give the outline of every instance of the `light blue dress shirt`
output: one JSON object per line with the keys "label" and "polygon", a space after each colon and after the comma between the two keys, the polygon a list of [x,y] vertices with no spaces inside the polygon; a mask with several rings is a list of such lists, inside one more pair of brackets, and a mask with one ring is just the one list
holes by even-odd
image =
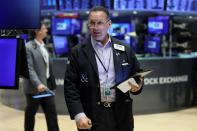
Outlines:
{"label": "light blue dress shirt", "polygon": [[[113,57],[113,52],[111,39],[110,36],[108,42],[104,45],[103,45],[99,42],[95,41],[92,37],[91,40],[91,42],[94,49],[96,53],[95,56],[97,64],[99,77],[100,86],[101,96],[101,101],[104,102],[111,102],[115,101],[115,89],[109,89],[115,85],[115,73]],[[106,95],[106,91],[110,93],[110,95]],[[103,62],[103,66],[102,64]]]}

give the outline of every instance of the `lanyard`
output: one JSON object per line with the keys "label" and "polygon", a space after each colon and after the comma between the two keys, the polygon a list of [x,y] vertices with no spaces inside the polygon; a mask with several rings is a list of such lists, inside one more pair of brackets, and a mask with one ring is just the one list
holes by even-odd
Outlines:
{"label": "lanyard", "polygon": [[109,63],[107,69],[106,68],[98,55],[94,49],[94,52],[96,56],[101,64],[103,68],[107,74],[108,77],[109,66],[110,68],[111,55],[111,51],[110,49],[110,54]]}

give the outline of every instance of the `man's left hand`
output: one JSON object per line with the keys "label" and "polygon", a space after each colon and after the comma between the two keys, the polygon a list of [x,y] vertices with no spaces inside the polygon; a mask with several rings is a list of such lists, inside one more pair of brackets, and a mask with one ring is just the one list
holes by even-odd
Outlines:
{"label": "man's left hand", "polygon": [[132,92],[136,92],[140,90],[143,84],[144,78],[145,77],[140,77],[139,80],[140,78],[140,83],[139,81],[138,85],[133,84],[130,82],[127,83],[129,84],[131,88],[130,91]]}

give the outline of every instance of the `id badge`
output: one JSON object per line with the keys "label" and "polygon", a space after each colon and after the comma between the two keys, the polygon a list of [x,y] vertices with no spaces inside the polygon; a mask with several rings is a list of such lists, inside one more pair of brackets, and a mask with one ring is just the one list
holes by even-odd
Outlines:
{"label": "id badge", "polygon": [[111,91],[110,88],[106,87],[104,89],[104,96],[110,96],[111,95]]}

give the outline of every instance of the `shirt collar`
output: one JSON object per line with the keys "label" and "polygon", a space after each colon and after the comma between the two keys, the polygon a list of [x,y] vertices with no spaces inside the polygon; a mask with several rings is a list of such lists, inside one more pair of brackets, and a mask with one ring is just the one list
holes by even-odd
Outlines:
{"label": "shirt collar", "polygon": [[93,37],[91,37],[91,42],[94,48],[96,48],[96,46],[107,48],[105,47],[111,47],[111,37],[109,35],[109,38],[105,45],[104,46],[100,43],[102,42],[99,42],[93,39]]}
{"label": "shirt collar", "polygon": [[34,39],[35,43],[39,46],[44,46],[44,42],[40,43],[38,40]]}

